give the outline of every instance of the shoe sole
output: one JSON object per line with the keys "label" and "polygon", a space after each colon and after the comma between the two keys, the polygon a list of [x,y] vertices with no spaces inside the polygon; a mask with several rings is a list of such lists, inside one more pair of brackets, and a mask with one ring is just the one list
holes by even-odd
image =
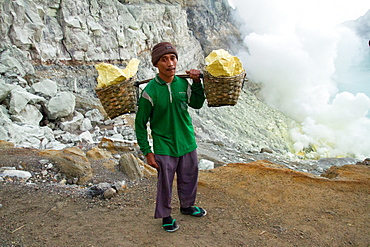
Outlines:
{"label": "shoe sole", "polygon": [[170,229],[172,230],[166,229],[164,229],[165,231],[171,233],[176,231],[181,227],[178,226],[174,229]]}

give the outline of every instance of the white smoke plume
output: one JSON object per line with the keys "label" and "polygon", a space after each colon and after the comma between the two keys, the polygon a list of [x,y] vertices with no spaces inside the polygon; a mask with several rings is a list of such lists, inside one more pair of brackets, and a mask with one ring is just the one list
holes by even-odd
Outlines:
{"label": "white smoke plume", "polygon": [[[349,18],[359,18],[351,15],[350,7],[343,5],[342,1],[320,0],[307,1],[275,0],[229,0],[231,4],[235,6],[244,22],[242,29],[249,52],[242,54],[237,54],[241,59],[250,79],[263,85],[261,93],[265,102],[288,116],[301,123],[301,128],[291,129],[296,153],[301,153],[309,147],[314,151],[304,154],[309,158],[350,156],[359,158],[370,157],[370,120],[367,116],[370,109],[370,96],[363,93],[354,94],[341,90],[337,83],[344,79],[349,67],[355,66],[363,60],[363,55],[369,53],[368,43],[362,40],[351,30],[343,26],[335,25]],[[362,9],[362,15],[370,8],[370,2],[355,0],[350,4]],[[334,7],[343,7],[345,11],[335,11]],[[346,82],[350,86],[350,76]],[[343,13],[349,14],[346,18]]]}

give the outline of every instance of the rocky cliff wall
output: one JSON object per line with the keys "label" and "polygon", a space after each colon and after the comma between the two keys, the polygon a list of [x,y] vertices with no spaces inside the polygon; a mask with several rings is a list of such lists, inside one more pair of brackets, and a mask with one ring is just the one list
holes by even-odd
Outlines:
{"label": "rocky cliff wall", "polygon": [[134,57],[141,61],[138,79],[144,79],[152,77],[156,72],[150,62],[150,49],[155,43],[163,41],[171,41],[177,45],[180,58],[178,68],[179,72],[189,68],[203,68],[204,56],[214,49],[224,48],[234,52],[242,46],[240,35],[236,27],[231,24],[230,8],[225,0],[209,1],[110,1],[106,0],[58,1],[45,1],[20,0],[16,1],[4,1],[0,7],[1,30],[0,37],[0,48],[4,50],[14,45],[23,51],[36,67],[35,73],[37,77],[50,77],[58,78],[58,84],[70,89],[72,84],[78,83],[80,87],[91,89],[87,91],[92,94],[96,75],[95,69],[84,66],[103,61],[124,65],[128,60]]}
{"label": "rocky cliff wall", "polygon": [[178,46],[182,68],[195,64],[196,66],[202,63],[203,55],[216,48],[235,49],[241,44],[240,34],[230,21],[230,8],[224,0],[210,1],[136,1],[83,0],[79,1],[63,0],[44,1],[36,0],[19,0],[15,1],[4,1],[1,5],[1,35],[0,39],[1,47],[14,45],[23,50],[34,63],[52,63],[58,60],[77,61],[124,61],[137,56],[143,63],[142,67],[151,67],[148,61],[150,48],[155,44],[162,41],[171,41]]}

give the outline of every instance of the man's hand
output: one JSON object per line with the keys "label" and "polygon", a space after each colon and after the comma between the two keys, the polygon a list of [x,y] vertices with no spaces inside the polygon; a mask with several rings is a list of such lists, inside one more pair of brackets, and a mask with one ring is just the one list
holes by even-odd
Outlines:
{"label": "man's hand", "polygon": [[195,69],[190,69],[192,70],[187,70],[186,73],[191,77],[189,78],[193,80],[193,82],[198,83],[200,82],[200,71]]}
{"label": "man's hand", "polygon": [[155,159],[155,155],[153,153],[149,153],[146,155],[147,163],[147,164],[156,169],[159,170],[159,166],[156,162]]}

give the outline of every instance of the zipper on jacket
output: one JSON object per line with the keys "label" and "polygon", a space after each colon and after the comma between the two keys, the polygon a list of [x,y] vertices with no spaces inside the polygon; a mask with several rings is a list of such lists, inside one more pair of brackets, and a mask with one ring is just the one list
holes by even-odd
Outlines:
{"label": "zipper on jacket", "polygon": [[166,83],[166,85],[167,85],[170,97],[170,103],[172,103],[172,94],[171,87],[171,83]]}

